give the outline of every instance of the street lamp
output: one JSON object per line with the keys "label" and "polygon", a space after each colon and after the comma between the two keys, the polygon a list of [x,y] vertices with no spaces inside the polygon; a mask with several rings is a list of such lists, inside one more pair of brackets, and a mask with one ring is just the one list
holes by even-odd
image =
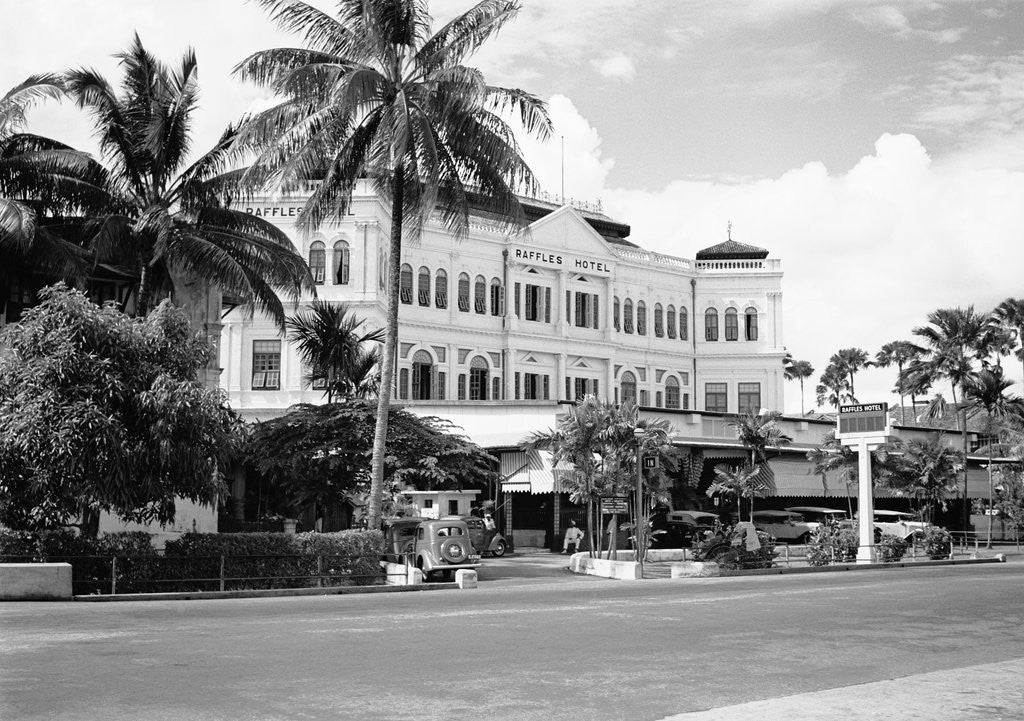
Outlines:
{"label": "street lamp", "polygon": [[644,429],[635,426],[633,433],[636,444],[636,458],[635,523],[634,534],[637,558],[641,580],[643,576],[644,551],[642,540],[642,534],[646,529],[641,529],[643,497],[643,468],[642,443],[645,433]]}

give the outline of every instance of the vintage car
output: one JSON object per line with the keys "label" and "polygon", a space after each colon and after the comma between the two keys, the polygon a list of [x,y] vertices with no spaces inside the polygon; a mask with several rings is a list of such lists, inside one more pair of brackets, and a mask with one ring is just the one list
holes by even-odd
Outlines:
{"label": "vintage car", "polygon": [[850,518],[846,510],[812,506],[797,506],[784,508],[787,511],[800,514],[809,525],[816,528],[819,523],[829,522],[840,523]]}
{"label": "vintage car", "polygon": [[905,512],[885,510],[874,510],[874,525],[876,542],[884,534],[894,535],[904,540],[912,540],[921,535],[929,525],[918,520],[914,514]]}
{"label": "vintage car", "polygon": [[407,557],[411,558],[415,548],[415,542],[416,530],[420,523],[429,519],[422,517],[398,517],[386,520],[384,524],[385,546],[385,551],[388,561],[399,563],[405,561]]}
{"label": "vintage car", "polygon": [[697,510],[686,510],[682,511],[669,511],[655,521],[655,532],[653,544],[660,548],[678,548],[689,547],[705,533],[713,531],[716,522],[719,518],[716,514]]}
{"label": "vintage car", "polygon": [[809,541],[818,524],[811,524],[806,522],[801,514],[789,511],[765,510],[763,511],[755,511],[752,515],[752,519],[756,528],[783,542],[804,544]]}
{"label": "vintage car", "polygon": [[503,557],[508,550],[508,542],[502,534],[495,530],[488,543],[486,543],[488,534],[484,520],[477,516],[468,515],[458,517],[466,523],[469,530],[471,541],[475,550],[482,554],[490,553],[496,557]]}
{"label": "vintage car", "polygon": [[474,569],[480,566],[480,556],[473,547],[468,526],[460,517],[421,520],[416,527],[412,559],[417,568],[423,571],[425,579],[437,575],[450,580],[457,569]]}

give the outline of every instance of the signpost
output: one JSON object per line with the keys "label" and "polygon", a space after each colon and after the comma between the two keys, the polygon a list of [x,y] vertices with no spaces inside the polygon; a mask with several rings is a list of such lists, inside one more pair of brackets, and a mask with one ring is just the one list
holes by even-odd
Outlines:
{"label": "signpost", "polygon": [[628,496],[603,496],[601,500],[602,515],[628,514]]}
{"label": "signpost", "polygon": [[875,563],[877,558],[874,542],[874,513],[871,465],[871,451],[890,440],[892,435],[887,403],[840,405],[837,421],[836,438],[845,446],[856,448],[858,455],[859,492],[858,497],[858,520],[859,539],[857,557],[857,563]]}

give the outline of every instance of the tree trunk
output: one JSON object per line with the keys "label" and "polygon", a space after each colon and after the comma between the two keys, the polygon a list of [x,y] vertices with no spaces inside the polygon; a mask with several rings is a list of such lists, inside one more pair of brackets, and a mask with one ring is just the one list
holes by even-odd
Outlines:
{"label": "tree trunk", "polygon": [[136,304],[135,315],[139,317],[144,317],[148,312],[150,289],[151,281],[148,263],[144,261],[141,265],[137,300]]}
{"label": "tree trunk", "polygon": [[961,426],[962,430],[962,449],[964,456],[963,485],[963,510],[962,514],[963,528],[965,533],[969,530],[970,524],[970,512],[968,494],[968,464],[967,460],[968,450],[967,419],[966,408],[961,412],[962,420]]}
{"label": "tree trunk", "polygon": [[168,269],[174,295],[174,303],[184,310],[194,332],[203,334],[212,347],[211,356],[199,379],[207,388],[218,389],[220,380],[220,342],[223,325],[221,318],[222,293],[220,288],[201,279],[177,273],[172,269]]}
{"label": "tree trunk", "polygon": [[589,544],[589,556],[592,558],[600,558],[600,548],[595,544],[594,521],[594,504],[592,498],[588,497],[586,506],[587,510],[587,529]]}
{"label": "tree trunk", "polygon": [[392,394],[395,360],[398,341],[398,320],[401,259],[401,246],[404,194],[404,170],[400,165],[396,168],[393,181],[391,230],[389,246],[387,297],[386,334],[382,358],[382,368],[372,458],[372,472],[367,514],[367,528],[376,529],[380,527],[383,489],[385,448],[388,423],[388,415]]}
{"label": "tree trunk", "polygon": [[801,377],[799,380],[800,384],[801,396],[801,417],[804,417],[804,379]]}

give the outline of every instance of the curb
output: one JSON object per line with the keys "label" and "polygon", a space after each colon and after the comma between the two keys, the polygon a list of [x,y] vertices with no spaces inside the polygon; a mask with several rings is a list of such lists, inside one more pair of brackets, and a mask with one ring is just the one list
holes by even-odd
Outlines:
{"label": "curb", "polygon": [[188,600],[270,598],[300,596],[319,596],[352,594],[395,593],[459,589],[458,583],[453,582],[441,582],[432,584],[410,585],[319,588],[275,589],[261,589],[229,591],[204,591],[126,594],[110,594],[74,595],[72,600],[78,602],[101,602]]}
{"label": "curb", "polygon": [[863,564],[842,564],[810,567],[734,570],[724,570],[719,573],[720,577],[822,573],[849,571],[885,570],[901,568],[907,568],[1002,563],[1006,562],[997,558],[980,558],[978,559],[941,560]]}

